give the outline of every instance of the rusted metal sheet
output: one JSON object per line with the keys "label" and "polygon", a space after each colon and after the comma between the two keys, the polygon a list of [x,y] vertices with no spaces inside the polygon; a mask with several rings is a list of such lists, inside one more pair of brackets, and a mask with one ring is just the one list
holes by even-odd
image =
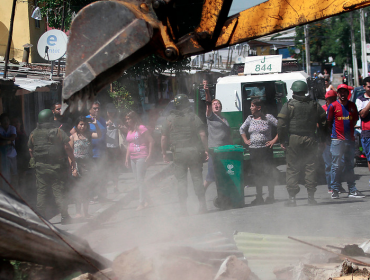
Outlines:
{"label": "rusted metal sheet", "polygon": [[270,34],[299,25],[302,25],[314,21],[319,20],[358,8],[370,5],[370,1],[358,0],[323,0],[298,1],[286,0],[270,0],[268,1],[241,12],[238,18],[238,23],[229,44],[231,45],[239,43],[255,38]]}
{"label": "rusted metal sheet", "polygon": [[199,25],[194,32],[198,33],[202,32],[206,32],[212,35],[215,28],[219,20],[219,16],[222,9],[224,5],[230,3],[233,1],[217,0],[205,0],[203,6],[201,21]]}
{"label": "rusted metal sheet", "polygon": [[190,34],[192,35],[184,36],[177,44],[177,46],[182,56],[189,56],[206,52],[206,51],[199,43],[194,34]]}
{"label": "rusted metal sheet", "polygon": [[[370,5],[370,1],[358,0],[326,0],[302,1],[280,0],[270,0],[241,12],[226,21],[223,26],[220,35],[214,45],[200,44],[199,37],[195,34],[188,34],[185,40],[181,38],[178,44],[181,55],[186,56],[197,54],[250,40],[256,38],[310,22],[323,19],[332,16]],[[213,4],[209,2],[207,5]]]}
{"label": "rusted metal sheet", "polygon": [[203,5],[201,21],[199,25],[195,30],[195,35],[198,42],[203,48],[208,49],[213,49],[226,20],[233,0],[205,0]]}
{"label": "rusted metal sheet", "polygon": [[[0,257],[6,259],[24,261],[45,265],[67,269],[73,269],[94,272],[98,269],[103,269],[110,266],[111,262],[93,251],[91,249],[89,245],[86,241],[66,232],[60,231],[51,224],[47,222],[49,227],[40,220],[35,213],[8,193],[0,191]],[[75,252],[54,233],[57,233],[83,256],[85,260]]]}
{"label": "rusted metal sheet", "polygon": [[216,47],[219,48],[225,46],[227,46],[234,30],[238,20],[237,16],[236,18],[232,18],[226,22],[216,43]]}

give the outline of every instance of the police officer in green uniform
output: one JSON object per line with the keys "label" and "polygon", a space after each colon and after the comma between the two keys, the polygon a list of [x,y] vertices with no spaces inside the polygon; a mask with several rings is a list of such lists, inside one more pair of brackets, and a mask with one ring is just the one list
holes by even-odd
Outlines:
{"label": "police officer in green uniform", "polygon": [[[321,141],[324,141],[326,113],[318,103],[305,94],[309,91],[307,85],[304,81],[294,81],[291,88],[293,92],[293,98],[284,104],[278,116],[278,123],[277,130],[282,149],[286,150],[286,160],[287,164],[286,179],[287,189],[289,196],[289,200],[284,204],[287,206],[296,206],[295,195],[301,190],[298,184],[301,171],[304,172],[305,184],[308,194],[308,204],[313,205],[317,204],[314,195],[317,184],[315,171],[316,167],[317,143],[317,135],[321,136]],[[316,134],[317,124],[319,124],[319,129],[318,134]]]}
{"label": "police officer in green uniform", "polygon": [[188,98],[185,94],[177,94],[174,99],[175,110],[172,110],[165,123],[162,129],[161,147],[164,161],[168,162],[166,152],[168,144],[168,140],[170,140],[173,157],[175,172],[175,176],[178,181],[178,191],[180,206],[180,215],[187,215],[186,198],[187,200],[187,171],[190,170],[195,192],[199,200],[199,213],[205,213],[207,209],[205,197],[205,189],[203,186],[203,175],[202,177],[203,162],[208,156],[208,142],[204,125],[197,115],[191,110]]}
{"label": "police officer in green uniform", "polygon": [[48,189],[51,188],[57,205],[61,215],[61,223],[66,224],[71,223],[71,218],[68,214],[68,206],[65,199],[65,187],[64,182],[70,169],[67,156],[70,158],[72,172],[76,167],[73,151],[69,144],[69,138],[65,132],[59,128],[56,128],[53,122],[54,116],[51,110],[45,109],[40,112],[38,116],[38,125],[36,129],[32,131],[29,138],[28,145],[31,157],[31,161],[35,169],[37,190],[37,210],[41,215],[45,215],[45,210],[47,202],[46,200]]}

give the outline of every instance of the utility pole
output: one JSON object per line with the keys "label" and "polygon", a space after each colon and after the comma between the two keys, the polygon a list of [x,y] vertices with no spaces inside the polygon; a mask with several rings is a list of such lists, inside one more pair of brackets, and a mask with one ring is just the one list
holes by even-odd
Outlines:
{"label": "utility pole", "polygon": [[361,42],[362,60],[362,77],[364,78],[368,76],[368,69],[367,56],[366,45],[365,26],[365,17],[364,10],[362,9],[360,9],[360,19],[361,37]]}
{"label": "utility pole", "polygon": [[229,58],[230,54],[230,45],[228,48],[228,53],[227,58],[226,65],[225,69],[229,68],[228,67]]}
{"label": "utility pole", "polygon": [[299,40],[300,44],[301,42],[302,50],[302,71],[305,71],[305,66],[304,53],[303,40]]}
{"label": "utility pole", "polygon": [[307,23],[304,27],[305,42],[306,60],[306,71],[309,77],[311,77],[310,57],[310,53],[309,38],[309,27]]}
{"label": "utility pole", "polygon": [[[354,81],[354,85],[355,87],[359,86],[358,81],[358,72],[357,57],[356,52],[354,35],[353,20],[353,12],[350,12],[351,33],[351,38],[352,54],[353,72]],[[349,84],[353,82],[350,79]]]}
{"label": "utility pole", "polygon": [[13,27],[15,12],[16,4],[16,0],[13,0],[12,11],[11,15],[9,33],[7,47],[5,57],[5,61],[3,78],[5,79],[7,75],[7,70],[10,53],[11,42],[12,42]]}
{"label": "utility pole", "polygon": [[[62,18],[61,31],[65,32],[64,31],[65,20],[66,14],[66,0],[63,0],[63,14]],[[60,74],[60,69],[61,57],[58,61],[57,76],[58,78]]]}

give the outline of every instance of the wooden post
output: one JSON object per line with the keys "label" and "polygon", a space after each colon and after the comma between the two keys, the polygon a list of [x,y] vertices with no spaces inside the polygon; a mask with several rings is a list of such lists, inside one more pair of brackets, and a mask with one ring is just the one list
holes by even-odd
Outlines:
{"label": "wooden post", "polygon": [[8,42],[5,57],[5,67],[3,76],[4,78],[5,79],[7,75],[7,69],[10,52],[11,43],[12,39],[13,27],[15,12],[16,4],[16,0],[13,0],[12,10],[10,24],[8,40]]}

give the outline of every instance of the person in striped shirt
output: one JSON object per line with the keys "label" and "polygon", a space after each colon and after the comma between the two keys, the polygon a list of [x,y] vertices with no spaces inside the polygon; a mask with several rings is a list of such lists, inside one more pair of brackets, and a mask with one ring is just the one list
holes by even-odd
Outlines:
{"label": "person in striped shirt", "polygon": [[[331,189],[333,190],[331,198],[336,199],[340,198],[338,192],[341,186],[342,178],[342,174],[346,175],[349,192],[348,197],[359,198],[365,197],[361,192],[357,190],[355,182],[354,169],[355,144],[354,140],[354,127],[359,117],[356,104],[348,100],[349,91],[348,86],[344,84],[340,84],[337,88],[338,95],[338,99],[329,105],[327,112],[327,121],[328,127],[331,131],[331,144],[330,151],[332,155],[331,178]],[[342,171],[344,167],[344,173]]]}

